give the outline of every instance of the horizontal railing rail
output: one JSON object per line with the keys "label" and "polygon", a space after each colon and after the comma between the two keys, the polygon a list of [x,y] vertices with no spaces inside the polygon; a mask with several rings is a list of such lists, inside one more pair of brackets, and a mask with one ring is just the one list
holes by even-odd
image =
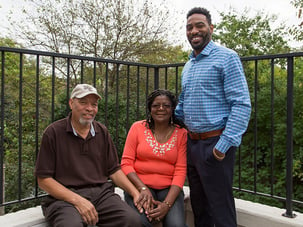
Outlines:
{"label": "horizontal railing rail", "polygon": [[[38,187],[34,174],[34,167],[37,154],[39,150],[41,136],[43,131],[48,124],[67,115],[69,111],[68,100],[71,89],[78,83],[89,83],[95,86],[102,96],[99,108],[99,112],[96,119],[107,126],[112,136],[120,157],[122,152],[128,129],[134,121],[146,118],[145,104],[147,96],[153,89],[159,88],[168,89],[179,95],[181,91],[181,74],[184,63],[158,65],[123,61],[86,56],[80,56],[5,47],[0,47],[1,78],[0,83],[1,104],[0,137],[0,205],[8,212],[15,209],[21,209],[23,203],[37,200],[46,195]],[[303,130],[299,122],[300,110],[300,98],[303,92],[299,88],[303,84],[302,65],[303,52],[282,54],[245,57],[241,57],[249,87],[253,109],[249,126],[243,138],[242,144],[238,150],[235,172],[234,189],[236,196],[250,199],[254,198],[258,201],[270,199],[264,202],[285,208],[285,217],[295,217],[293,209],[303,209],[303,198],[298,191],[302,188],[301,179],[297,169],[303,166],[299,153],[303,148],[299,135]]]}

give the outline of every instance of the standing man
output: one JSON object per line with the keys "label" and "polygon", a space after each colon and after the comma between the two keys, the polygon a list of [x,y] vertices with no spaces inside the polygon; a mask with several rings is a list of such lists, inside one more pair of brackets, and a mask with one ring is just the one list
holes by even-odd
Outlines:
{"label": "standing man", "polygon": [[183,120],[188,129],[188,175],[191,203],[194,215],[196,227],[236,227],[236,213],[232,188],[234,163],[236,148],[241,142],[242,135],[246,131],[250,116],[251,106],[247,84],[240,59],[234,51],[215,44],[212,40],[213,27],[209,11],[203,8],[193,8],[188,12],[186,28],[187,38],[193,49],[189,60],[184,67],[182,74],[182,91],[179,98],[179,103],[175,112],[176,116]]}
{"label": "standing man", "polygon": [[86,84],[79,84],[73,89],[69,103],[71,112],[68,117],[55,122],[48,126],[43,134],[40,149],[37,160],[35,172],[40,188],[49,194],[46,199],[42,204],[43,213],[51,226],[81,227],[86,225],[109,226],[139,227],[141,224],[139,215],[132,209],[114,193],[112,184],[108,182],[109,178],[117,185],[132,195],[135,203],[138,199],[140,194],[124,174],[120,168],[119,161],[115,147],[109,133],[104,125],[94,120],[98,110],[98,101],[101,97],[93,86]]}

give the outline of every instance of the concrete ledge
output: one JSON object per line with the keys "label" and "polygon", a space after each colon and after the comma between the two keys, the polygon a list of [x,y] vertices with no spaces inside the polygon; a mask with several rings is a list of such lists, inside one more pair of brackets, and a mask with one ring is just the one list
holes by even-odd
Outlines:
{"label": "concrete ledge", "polygon": [[303,227],[303,213],[294,212],[297,216],[294,218],[290,218],[282,216],[283,213],[285,213],[285,209],[282,209],[275,207],[265,205],[248,201],[237,199],[235,199],[237,212],[237,220],[239,225],[246,227]]}
{"label": "concrete ledge", "polygon": [[0,216],[0,226],[11,227],[45,227],[49,226],[46,222],[44,217],[40,206],[35,207],[22,210],[13,213],[9,213],[2,216]]}
{"label": "concrete ledge", "polygon": [[[245,227],[303,227],[303,213],[294,212],[297,216],[294,218],[288,218],[281,215],[286,212],[285,210],[274,207],[269,206],[242,200],[238,199],[235,199],[237,212],[237,216],[238,226]],[[44,218],[42,213],[41,206],[30,208],[16,212],[7,214],[0,216],[0,226],[11,227],[49,227]],[[190,202],[189,195],[189,188],[185,186],[184,188],[185,200],[185,216],[188,227],[193,227],[194,225],[193,215]],[[120,195],[123,200],[124,198],[123,191],[119,188],[115,188],[115,192]]]}

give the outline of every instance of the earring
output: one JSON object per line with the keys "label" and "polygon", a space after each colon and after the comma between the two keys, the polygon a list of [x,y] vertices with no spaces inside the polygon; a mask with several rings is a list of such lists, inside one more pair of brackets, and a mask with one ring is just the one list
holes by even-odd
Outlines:
{"label": "earring", "polygon": [[174,124],[172,115],[171,118],[170,124],[173,125]]}
{"label": "earring", "polygon": [[151,115],[149,113],[147,119],[148,123],[151,123]]}

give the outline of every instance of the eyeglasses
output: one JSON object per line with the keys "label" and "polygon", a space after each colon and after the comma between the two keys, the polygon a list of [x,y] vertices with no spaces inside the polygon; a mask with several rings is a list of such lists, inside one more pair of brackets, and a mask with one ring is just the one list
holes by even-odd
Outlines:
{"label": "eyeglasses", "polygon": [[163,109],[170,109],[171,107],[171,105],[167,104],[154,104],[150,106],[152,107],[150,108],[157,109],[158,109],[162,106]]}

